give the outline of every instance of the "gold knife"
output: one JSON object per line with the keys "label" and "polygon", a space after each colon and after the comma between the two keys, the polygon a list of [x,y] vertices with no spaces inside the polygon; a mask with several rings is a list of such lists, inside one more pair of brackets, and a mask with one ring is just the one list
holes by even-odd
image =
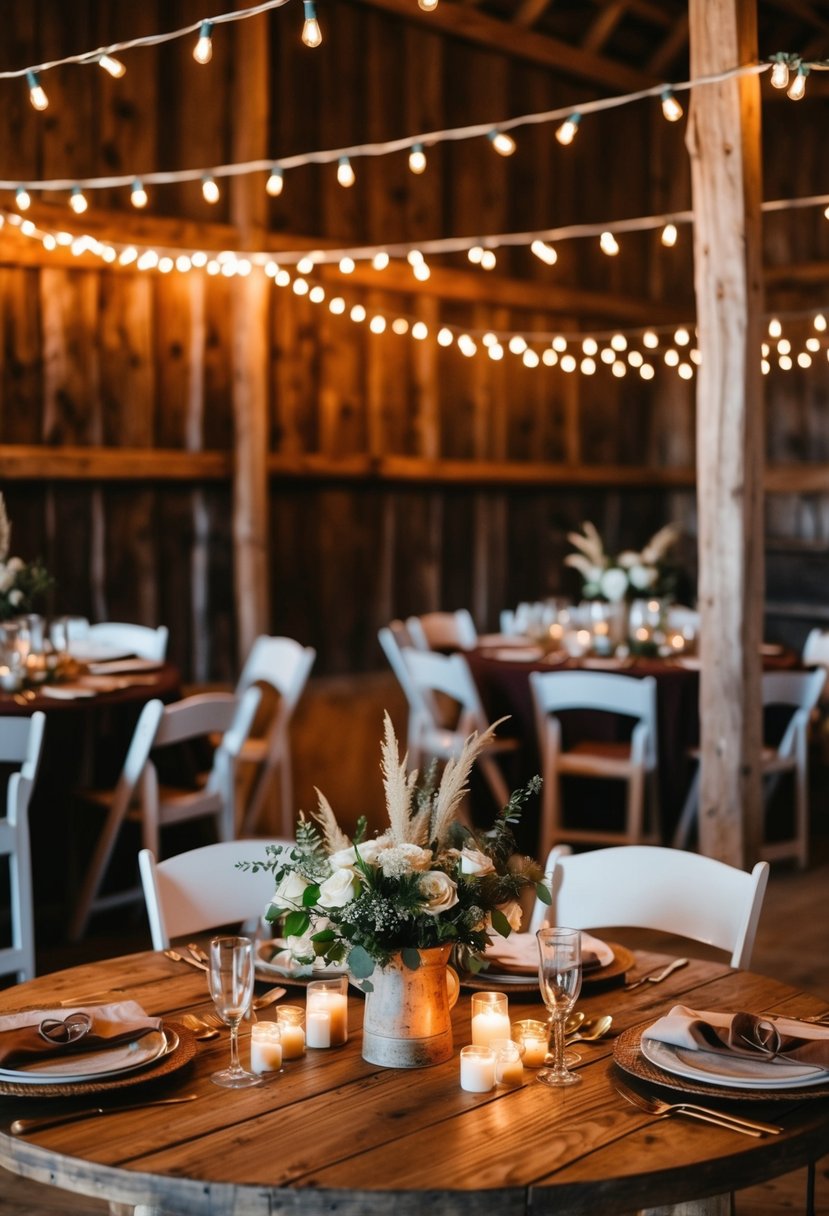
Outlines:
{"label": "gold knife", "polygon": [[104,1114],[132,1111],[149,1107],[180,1104],[196,1100],[197,1094],[189,1094],[184,1096],[147,1101],[124,1105],[93,1107],[71,1112],[63,1112],[40,1117],[16,1119],[11,1125],[10,1130],[12,1135],[18,1136],[29,1132]]}

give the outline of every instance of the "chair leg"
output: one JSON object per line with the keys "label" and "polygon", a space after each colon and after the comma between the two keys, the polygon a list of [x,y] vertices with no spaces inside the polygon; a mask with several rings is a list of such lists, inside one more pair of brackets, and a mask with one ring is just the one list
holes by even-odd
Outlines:
{"label": "chair leg", "polygon": [[71,920],[68,935],[70,941],[76,942],[84,935],[95,899],[98,894],[111,858],[115,843],[124,818],[121,808],[113,805],[107,813],[105,821],[83,879],[80,892],[76,901]]}
{"label": "chair leg", "polygon": [[672,843],[672,848],[683,849],[687,847],[688,842],[694,822],[698,815],[700,786],[700,769],[698,765],[687,794],[680,818],[675,831]]}
{"label": "chair leg", "polygon": [[644,771],[637,766],[631,773],[627,783],[626,830],[627,843],[641,843],[643,827],[644,789]]}

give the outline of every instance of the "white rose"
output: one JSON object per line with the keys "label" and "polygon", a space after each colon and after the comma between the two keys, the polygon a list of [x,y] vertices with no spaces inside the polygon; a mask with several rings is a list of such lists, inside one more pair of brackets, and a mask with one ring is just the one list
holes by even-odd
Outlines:
{"label": "white rose", "polygon": [[354,870],[357,865],[357,856],[358,852],[361,860],[367,864],[375,864],[381,851],[388,846],[388,842],[383,837],[366,840],[355,846],[353,845],[337,851],[329,856],[329,863],[333,870]]}
{"label": "white rose", "polygon": [[647,590],[656,582],[657,572],[655,568],[638,564],[631,567],[629,571],[629,577],[631,585],[640,590]]}
{"label": "white rose", "polygon": [[278,907],[290,907],[298,909],[302,908],[302,898],[304,890],[310,885],[306,879],[296,871],[291,870],[286,873],[276,889],[272,903]]}
{"label": "white rose", "polygon": [[456,884],[448,875],[441,871],[430,871],[422,875],[419,886],[423,902],[423,911],[433,915],[437,915],[452,908],[458,901]]}
{"label": "white rose", "polygon": [[599,584],[601,592],[611,602],[618,602],[622,600],[627,590],[628,584],[628,577],[625,571],[618,567],[612,567],[602,573]]}
{"label": "white rose", "polygon": [[300,937],[296,936],[290,936],[285,939],[286,946],[292,958],[296,960],[304,960],[314,957],[314,944],[311,940],[311,930],[308,933]]}
{"label": "white rose", "polygon": [[359,884],[353,873],[348,868],[343,868],[336,871],[321,884],[318,903],[321,907],[330,908],[341,908],[350,902],[358,892]]}
{"label": "white rose", "polygon": [[470,875],[481,876],[496,872],[491,859],[484,853],[476,849],[468,847],[462,850],[460,855],[461,861],[461,872]]}

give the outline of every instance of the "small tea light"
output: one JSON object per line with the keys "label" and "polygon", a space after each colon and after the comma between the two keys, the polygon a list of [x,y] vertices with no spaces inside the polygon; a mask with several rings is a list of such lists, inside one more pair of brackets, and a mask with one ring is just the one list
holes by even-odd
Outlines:
{"label": "small tea light", "polygon": [[[308,1047],[319,1047],[340,1046],[346,1043],[348,1036],[348,1008],[345,987],[348,981],[344,978],[333,980],[316,980],[308,983],[306,993],[306,1042]],[[323,1014],[328,1016],[328,1042],[316,1041],[325,1037],[325,1019],[316,1017]],[[315,1021],[312,1030],[312,1017]]]}
{"label": "small tea light", "polygon": [[280,1029],[283,1056],[284,1060],[298,1059],[305,1054],[306,1040],[304,1025],[304,1011],[301,1006],[286,1005],[278,1007],[276,1011],[277,1023]]}
{"label": "small tea light", "polygon": [[251,1054],[251,1071],[259,1075],[281,1071],[283,1057],[283,1050],[280,1027],[278,1023],[270,1021],[261,1021],[253,1024],[251,1030],[250,1050]]}
{"label": "small tea light", "polygon": [[495,1087],[496,1079],[496,1056],[493,1048],[477,1045],[462,1047],[460,1055],[460,1084],[462,1089],[468,1092],[479,1093],[489,1092]]}
{"label": "small tea light", "polygon": [[522,1050],[517,1043],[511,1039],[494,1040],[491,1046],[496,1056],[496,1067],[495,1076],[497,1084],[510,1087],[515,1087],[523,1084]]}
{"label": "small tea light", "polygon": [[512,1029],[512,1035],[515,1042],[522,1050],[522,1064],[529,1068],[539,1068],[544,1065],[548,1050],[548,1033],[546,1023],[540,1020],[526,1019],[514,1023]]}
{"label": "small tea light", "polygon": [[472,1045],[490,1046],[494,1040],[502,1040],[510,1037],[511,1029],[508,1013],[508,1001],[505,993],[483,992],[472,995]]}

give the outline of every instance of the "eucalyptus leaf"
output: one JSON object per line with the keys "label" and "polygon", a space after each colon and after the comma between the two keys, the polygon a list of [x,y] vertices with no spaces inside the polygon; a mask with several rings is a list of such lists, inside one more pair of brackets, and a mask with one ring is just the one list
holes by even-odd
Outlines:
{"label": "eucalyptus leaf", "polygon": [[416,948],[408,947],[404,947],[401,951],[401,957],[404,965],[409,969],[414,971],[419,969],[422,965],[422,961],[420,953]]}
{"label": "eucalyptus leaf", "polygon": [[360,945],[356,945],[349,952],[347,959],[349,969],[356,978],[362,980],[367,979],[374,971],[375,965],[374,961],[369,953]]}

